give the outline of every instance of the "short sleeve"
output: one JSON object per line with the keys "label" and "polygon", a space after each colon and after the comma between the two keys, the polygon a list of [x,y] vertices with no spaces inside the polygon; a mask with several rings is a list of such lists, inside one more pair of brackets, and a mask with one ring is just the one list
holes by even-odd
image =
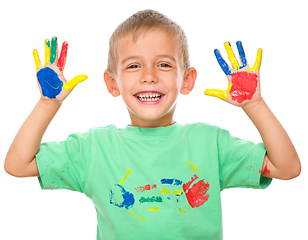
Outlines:
{"label": "short sleeve", "polygon": [[238,187],[247,188],[264,189],[268,187],[272,180],[271,178],[262,177],[261,174],[262,167],[266,151],[265,147],[263,143],[256,144],[252,142],[243,140],[242,139],[231,136],[229,132],[225,130],[218,128],[218,134],[217,141],[219,166],[220,182],[221,189]]}
{"label": "short sleeve", "polygon": [[70,135],[66,141],[45,143],[41,144],[40,149],[36,156],[37,164],[40,175],[39,182],[42,189],[66,189],[85,193],[85,188],[90,155],[91,147],[90,134],[89,132],[85,133],[79,133]]}

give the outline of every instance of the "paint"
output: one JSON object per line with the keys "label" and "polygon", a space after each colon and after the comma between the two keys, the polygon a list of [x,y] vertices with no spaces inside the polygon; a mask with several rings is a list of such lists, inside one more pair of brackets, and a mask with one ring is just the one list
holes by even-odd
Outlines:
{"label": "paint", "polygon": [[182,183],[183,182],[177,179],[161,179],[161,184],[177,185],[181,185]]}
{"label": "paint", "polygon": [[183,184],[183,189],[184,191],[189,204],[192,208],[199,207],[205,203],[209,198],[209,194],[207,194],[207,192],[209,189],[209,185],[207,182],[206,184],[204,180],[201,180],[196,183],[191,187],[191,184],[200,177],[196,176],[198,175],[194,175],[188,183]]}
{"label": "paint", "polygon": [[64,66],[67,55],[68,46],[68,42],[64,41],[66,42],[63,42],[63,43],[59,59],[58,60],[57,66],[58,66],[60,71],[63,71],[63,66]]}
{"label": "paint", "polygon": [[36,66],[36,70],[39,70],[40,66],[40,61],[37,50],[35,49],[34,48],[33,53],[34,61]]}
{"label": "paint", "polygon": [[267,160],[263,170],[263,173],[261,174],[270,174],[270,169],[268,167],[268,160]]}
{"label": "paint", "polygon": [[246,100],[251,100],[256,90],[258,82],[258,75],[254,73],[252,73],[248,74],[248,73],[244,71],[242,72],[233,72],[231,76],[232,78],[231,83],[232,81],[232,86],[229,93],[231,96],[231,100],[239,102],[237,103],[241,103]]}
{"label": "paint", "polygon": [[55,38],[52,38],[51,45],[50,61],[50,62],[52,65],[55,61],[57,53],[57,37],[53,37]]}
{"label": "paint", "polygon": [[238,65],[237,59],[236,59],[231,47],[230,42],[225,42],[224,45],[225,48],[229,59],[232,65],[234,70],[239,70],[240,68],[239,63]]}
{"label": "paint", "polygon": [[57,95],[59,95],[62,90],[63,83],[59,78],[57,73],[52,69],[48,67],[47,67],[40,69],[37,73],[37,77],[39,84],[40,84],[43,96],[47,97],[51,99],[55,99]]}
{"label": "paint", "polygon": [[260,71],[260,70],[262,59],[262,57],[263,51],[260,47],[257,52],[257,55],[256,60],[254,64],[253,68],[249,68],[250,71]]}
{"label": "paint", "polygon": [[146,221],[147,220],[136,215],[135,214],[134,212],[128,212],[137,218],[138,219],[142,221]]}
{"label": "paint", "polygon": [[173,195],[180,196],[182,195],[182,193],[181,189],[175,189],[175,192],[174,190]]}
{"label": "paint", "polygon": [[205,203],[209,198],[209,194],[207,194],[207,192],[209,189],[209,185],[208,181],[206,184],[204,180],[201,180],[196,183],[189,189],[186,190],[185,193],[187,199],[189,204],[192,208],[199,207]]}
{"label": "paint", "polygon": [[151,211],[158,212],[159,210],[159,208],[157,207],[151,207],[153,208],[149,208],[146,210]]}
{"label": "paint", "polygon": [[68,82],[64,84],[63,90],[66,91],[70,91],[74,89],[76,85],[87,79],[88,77],[87,75],[81,74],[82,75],[78,75],[73,78],[73,79]]}
{"label": "paint", "polygon": [[184,192],[186,192],[190,186],[195,180],[199,178],[196,174],[192,177],[191,176],[191,180],[188,182],[183,184],[183,188]]}
{"label": "paint", "polygon": [[160,203],[162,202],[162,198],[159,196],[153,196],[151,197],[141,197],[139,200],[140,203],[157,202]]}
{"label": "paint", "polygon": [[170,189],[160,189],[162,195],[163,194],[170,194]]}
{"label": "paint", "polygon": [[45,63],[44,67],[47,65],[50,60],[50,43],[49,39],[45,39]]}
{"label": "paint", "polygon": [[151,190],[158,187],[156,186],[158,185],[154,184],[151,186],[149,183],[148,185],[142,186],[136,188],[134,189],[138,192],[142,192]]}
{"label": "paint", "polygon": [[132,171],[132,169],[128,168],[127,171],[126,175],[124,177],[119,183],[119,185],[123,186],[122,185],[122,184],[127,178]]}
{"label": "paint", "polygon": [[186,211],[185,211],[180,208],[179,207],[179,212],[182,213],[186,213]]}
{"label": "paint", "polygon": [[240,69],[247,66],[247,62],[244,50],[242,44],[242,42],[241,41],[237,41],[236,44],[238,49],[240,60],[241,58],[242,67],[241,65]]}
{"label": "paint", "polygon": [[214,53],[219,64],[226,75],[231,75],[231,71],[228,65],[222,57],[218,49],[216,49],[215,48]]}
{"label": "paint", "polygon": [[115,186],[119,187],[121,192],[122,199],[119,199],[118,196],[115,196],[115,190],[110,190],[110,204],[111,204],[118,207],[123,208],[123,207],[127,209],[131,208],[134,204],[135,202],[134,195],[131,193],[125,190],[125,188],[119,184],[115,184]]}
{"label": "paint", "polygon": [[227,90],[213,89],[206,89],[204,92],[204,94],[208,96],[212,96],[225,100],[225,99],[229,99],[230,95],[229,93],[231,89],[232,85],[232,83],[229,83]]}

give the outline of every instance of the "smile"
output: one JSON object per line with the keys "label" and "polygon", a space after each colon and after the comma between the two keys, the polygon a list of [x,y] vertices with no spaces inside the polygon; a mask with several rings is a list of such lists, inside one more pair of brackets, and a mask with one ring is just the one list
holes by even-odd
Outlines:
{"label": "smile", "polygon": [[154,102],[159,101],[162,97],[164,95],[156,92],[144,92],[142,93],[138,93],[135,95],[140,101],[147,102]]}

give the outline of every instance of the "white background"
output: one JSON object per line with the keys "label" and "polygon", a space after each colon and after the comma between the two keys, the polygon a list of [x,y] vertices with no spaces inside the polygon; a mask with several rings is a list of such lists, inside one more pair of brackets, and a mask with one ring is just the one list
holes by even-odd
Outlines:
{"label": "white background", "polygon": [[[17,131],[40,97],[36,81],[32,49],[37,48],[41,57],[44,57],[44,39],[57,35],[60,46],[64,40],[69,41],[70,47],[65,71],[65,75],[68,80],[78,74],[87,74],[90,78],[76,87],[73,93],[68,97],[46,132],[43,141],[64,140],[70,133],[86,131],[91,127],[108,125],[112,123],[122,128],[130,122],[125,106],[120,97],[115,99],[107,92],[103,79],[103,73],[106,67],[109,38],[116,26],[137,11],[149,8],[157,10],[168,16],[182,26],[186,33],[190,47],[191,63],[199,71],[194,91],[189,96],[180,96],[175,118],[181,123],[194,122],[208,122],[229,130],[233,135],[256,142],[262,141],[256,129],[242,110],[215,98],[204,96],[203,91],[207,88],[227,88],[227,80],[215,58],[213,50],[219,48],[227,60],[223,43],[229,40],[237,56],[235,45],[237,40],[242,40],[249,63],[253,65],[258,47],[263,48],[263,60],[261,70],[262,95],[272,110],[287,130],[297,150],[302,162],[302,172],[300,177],[290,181],[274,180],[269,188],[264,190],[230,189],[222,192],[222,201],[225,239],[308,239],[307,228],[307,135],[307,91],[308,87],[307,66],[308,49],[307,44],[308,15],[305,1],[294,0],[290,1],[237,1],[178,1],[137,1],[78,1],[25,1],[16,1],[1,1],[0,8],[1,83],[0,92],[1,116],[0,132],[1,140],[0,157],[2,166],[8,149]],[[36,178],[26,178],[22,179],[10,177],[1,166],[0,173],[1,194],[0,215],[1,224],[0,239],[96,239],[96,213],[91,201],[81,194],[68,191],[41,191]]]}

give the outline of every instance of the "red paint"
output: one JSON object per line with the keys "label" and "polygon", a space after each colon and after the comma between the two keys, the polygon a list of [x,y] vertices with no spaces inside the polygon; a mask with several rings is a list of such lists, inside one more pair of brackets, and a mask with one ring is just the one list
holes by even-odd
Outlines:
{"label": "red paint", "polygon": [[185,184],[183,184],[183,189],[184,191],[189,204],[192,208],[199,207],[205,203],[209,198],[209,194],[206,194],[209,189],[209,182],[205,183],[204,179],[202,180],[200,180],[196,183],[190,188],[191,184],[197,179],[198,179],[197,175],[194,175],[194,177],[192,177],[191,181]]}
{"label": "red paint", "polygon": [[142,192],[147,191],[158,187],[157,186],[156,184],[152,185],[152,186],[148,184],[149,185],[141,186],[134,189],[138,192]]}
{"label": "red paint", "polygon": [[242,72],[234,72],[236,73],[232,73],[231,78],[232,86],[229,94],[231,95],[232,100],[236,101],[239,103],[241,103],[246,100],[251,100],[253,96],[256,91],[258,81],[257,79],[258,75],[254,73]]}
{"label": "red paint", "polygon": [[60,57],[59,57],[57,65],[60,71],[63,71],[63,66],[64,66],[67,55],[68,46],[68,42],[64,41],[66,42],[63,42],[62,48],[61,50]]}
{"label": "red paint", "polygon": [[268,160],[265,165],[263,170],[263,174],[270,174],[270,170],[267,165],[268,164]]}

